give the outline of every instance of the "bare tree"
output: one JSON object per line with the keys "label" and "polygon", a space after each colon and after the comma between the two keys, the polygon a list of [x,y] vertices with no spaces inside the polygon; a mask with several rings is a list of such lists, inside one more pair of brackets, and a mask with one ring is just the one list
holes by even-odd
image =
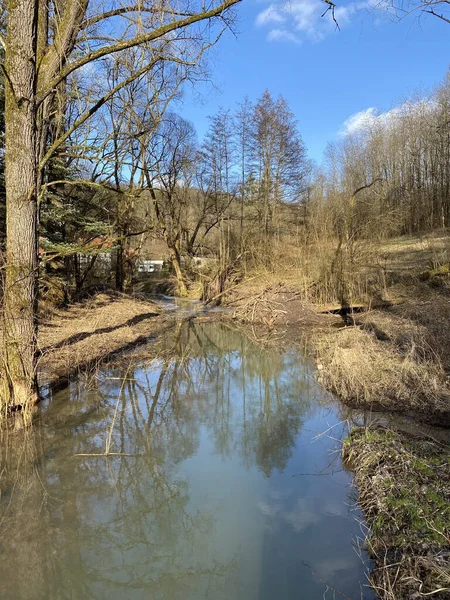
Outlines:
{"label": "bare tree", "polygon": [[[232,17],[229,9],[240,0],[226,0],[221,3],[171,5],[165,2],[126,2],[121,5],[91,0],[10,0],[7,4],[7,33],[4,41],[5,57],[3,68],[6,81],[5,179],[7,210],[7,235],[4,310],[2,373],[0,394],[3,411],[17,407],[26,407],[39,399],[36,376],[38,246],[38,202],[45,168],[54,153],[66,140],[113,96],[127,85],[149,72],[162,61],[191,63],[210,45],[215,42]],[[48,126],[58,88],[80,69],[91,69],[95,75],[97,61],[137,46],[146,47],[151,58],[139,69],[121,79],[114,88],[99,96],[71,126],[55,139],[49,140]],[[210,37],[212,23],[217,23],[220,29]]]}
{"label": "bare tree", "polygon": [[169,255],[177,280],[180,296],[187,296],[187,290],[181,263],[181,247],[183,239],[183,224],[188,210],[189,192],[196,156],[196,135],[192,124],[175,114],[168,114],[160,123],[158,129],[154,132],[146,149],[144,170],[148,187],[152,197],[155,219],[155,225],[166,243],[169,251]]}
{"label": "bare tree", "polygon": [[253,119],[253,157],[259,190],[259,195],[262,212],[263,233],[266,239],[271,232],[274,210],[277,203],[295,200],[300,192],[309,167],[304,146],[297,129],[297,123],[284,98],[280,97],[275,101],[267,89],[255,105]]}
{"label": "bare tree", "polygon": [[236,141],[236,152],[238,156],[238,162],[240,165],[240,183],[239,187],[240,201],[240,240],[241,252],[243,251],[244,229],[244,215],[246,200],[247,182],[250,175],[252,139],[251,137],[252,129],[253,105],[247,97],[238,106],[234,119],[234,125]]}

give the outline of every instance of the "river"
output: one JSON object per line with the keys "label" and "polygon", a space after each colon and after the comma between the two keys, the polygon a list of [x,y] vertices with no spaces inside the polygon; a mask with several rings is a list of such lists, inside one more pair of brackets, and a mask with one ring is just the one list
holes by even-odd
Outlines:
{"label": "river", "polygon": [[62,391],[49,390],[32,431],[11,435],[3,441],[0,471],[0,599],[10,600],[102,600],[307,600],[341,598],[356,600],[376,598],[367,584],[368,557],[360,548],[363,528],[350,475],[340,461],[340,441],[346,433],[339,406],[315,381],[312,367],[299,350],[282,343],[266,347],[239,331],[219,323],[200,323],[193,320],[185,323],[167,343],[173,351],[154,361],[139,360],[131,354],[118,365],[101,367],[97,377],[73,379]]}

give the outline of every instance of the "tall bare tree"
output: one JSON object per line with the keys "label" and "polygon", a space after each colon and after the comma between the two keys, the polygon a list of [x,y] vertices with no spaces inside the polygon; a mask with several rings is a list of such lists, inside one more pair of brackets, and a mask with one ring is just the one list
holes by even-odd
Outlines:
{"label": "tall bare tree", "polygon": [[161,122],[158,128],[153,134],[146,149],[145,167],[144,169],[147,183],[152,199],[155,216],[155,226],[168,247],[170,260],[176,275],[178,290],[181,296],[187,296],[187,289],[181,262],[181,247],[183,239],[183,223],[187,216],[190,188],[196,156],[196,135],[192,124],[175,114],[168,114]]}
{"label": "tall bare tree", "polygon": [[240,166],[240,180],[239,184],[240,206],[240,244],[242,253],[244,238],[244,214],[246,201],[247,181],[250,174],[252,138],[251,136],[252,130],[253,106],[247,96],[239,105],[234,117],[234,126],[236,142],[236,151],[238,163]]}
{"label": "tall bare tree", "polygon": [[258,182],[260,203],[262,212],[263,234],[267,238],[271,231],[274,212],[277,203],[295,200],[304,185],[309,166],[306,156],[306,151],[297,128],[297,123],[284,98],[280,96],[277,100],[273,99],[270,93],[267,89],[255,105],[253,117],[253,159]]}

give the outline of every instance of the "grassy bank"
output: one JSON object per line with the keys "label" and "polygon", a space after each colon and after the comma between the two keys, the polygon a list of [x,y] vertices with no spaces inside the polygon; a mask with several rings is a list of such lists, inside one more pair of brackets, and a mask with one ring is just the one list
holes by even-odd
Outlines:
{"label": "grassy bank", "polygon": [[412,599],[429,597],[442,600],[450,599],[450,451],[448,447],[429,439],[416,439],[388,430],[355,429],[343,444],[343,459],[355,473],[355,483],[358,489],[360,504],[364,512],[369,529],[367,536],[367,547],[375,562],[375,568],[371,575],[371,583],[381,599],[392,600]]}
{"label": "grassy bank", "polygon": [[312,333],[311,339],[320,370],[319,378],[323,385],[348,405],[369,409],[409,413],[425,421],[443,426],[450,426],[450,392],[449,381],[437,339],[433,339],[426,328],[406,316],[388,311],[373,311],[356,317],[353,326],[331,328]]}
{"label": "grassy bank", "polygon": [[64,309],[55,309],[40,325],[38,342],[40,353],[38,365],[38,374],[40,381],[53,381],[89,367],[94,368],[98,364],[141,343],[148,341],[151,336],[155,337],[168,326],[166,319],[158,306],[149,301],[145,301],[121,294],[111,292],[98,294],[79,303],[73,304]]}

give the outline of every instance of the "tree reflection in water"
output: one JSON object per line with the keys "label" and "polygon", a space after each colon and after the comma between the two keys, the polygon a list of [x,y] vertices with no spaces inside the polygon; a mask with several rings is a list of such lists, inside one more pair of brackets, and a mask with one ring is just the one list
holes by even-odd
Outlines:
{"label": "tree reflection in water", "polygon": [[[255,506],[256,489],[276,470],[283,472],[295,446],[297,435],[317,393],[297,352],[260,348],[242,334],[223,325],[202,324],[191,321],[179,328],[168,344],[172,349],[167,358],[145,366],[132,361],[127,368],[105,367],[95,384],[87,389],[76,380],[44,406],[40,423],[18,443],[17,435],[2,442],[0,524],[0,598],[79,599],[95,598],[210,599],[258,598],[258,556],[243,558],[246,542],[227,539],[230,514],[220,509],[221,485],[242,480],[242,505]],[[129,456],[103,457],[81,457],[76,454],[102,453],[113,421],[112,451]],[[249,536],[263,528],[259,521],[247,525]],[[255,537],[250,543],[247,554],[254,554],[261,541]],[[243,583],[242,569],[247,569],[247,580]]]}

